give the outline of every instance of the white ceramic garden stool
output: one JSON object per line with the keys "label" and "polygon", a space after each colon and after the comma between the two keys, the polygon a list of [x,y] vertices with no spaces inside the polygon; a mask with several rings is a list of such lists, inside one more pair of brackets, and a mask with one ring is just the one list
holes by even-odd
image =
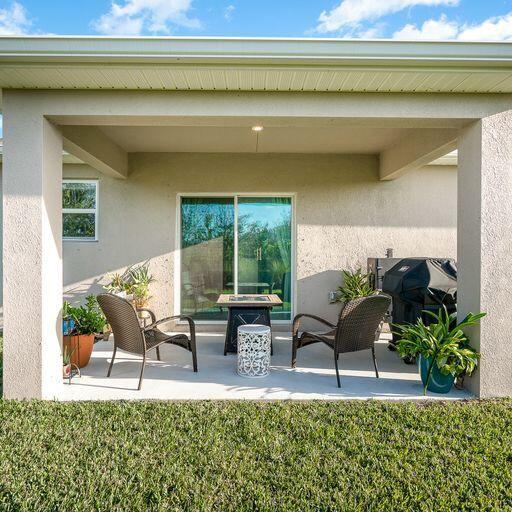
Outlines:
{"label": "white ceramic garden stool", "polygon": [[254,324],[246,324],[238,327],[237,351],[238,352],[237,371],[240,376],[255,378],[267,376],[270,372],[271,342],[271,331],[269,326]]}

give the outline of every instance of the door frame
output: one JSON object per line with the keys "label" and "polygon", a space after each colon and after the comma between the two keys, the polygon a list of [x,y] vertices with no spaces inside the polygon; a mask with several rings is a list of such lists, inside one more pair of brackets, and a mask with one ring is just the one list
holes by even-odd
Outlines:
{"label": "door frame", "polygon": [[[290,320],[276,320],[271,322],[276,325],[288,325],[292,322],[296,312],[297,295],[296,276],[296,238],[297,234],[296,219],[296,192],[216,192],[212,193],[206,192],[178,192],[176,197],[175,231],[176,237],[175,241],[174,262],[174,294],[173,315],[181,315],[181,198],[186,197],[226,197],[233,198],[235,207],[234,232],[234,249],[235,253],[233,269],[235,282],[238,282],[238,256],[237,207],[238,197],[286,197],[291,199],[291,295],[292,301],[290,315]],[[197,325],[221,325],[227,322],[223,320],[194,320]]]}

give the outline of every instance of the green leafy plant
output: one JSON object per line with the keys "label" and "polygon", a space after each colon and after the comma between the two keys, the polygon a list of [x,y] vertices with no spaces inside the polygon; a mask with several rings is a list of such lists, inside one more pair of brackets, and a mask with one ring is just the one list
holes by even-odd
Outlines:
{"label": "green leafy plant", "polygon": [[110,281],[104,288],[111,293],[117,293],[124,292],[129,295],[133,295],[133,300],[137,308],[145,307],[150,297],[149,288],[150,284],[155,281],[149,270],[149,261],[139,265],[130,267],[122,274],[114,273],[109,275]]}
{"label": "green leafy plant", "polygon": [[443,375],[451,375],[455,378],[461,375],[470,375],[478,365],[479,353],[470,346],[468,336],[464,333],[463,329],[477,324],[486,313],[473,314],[469,313],[458,325],[456,319],[456,313],[449,314],[445,307],[438,314],[428,311],[424,311],[436,320],[429,325],[425,325],[421,318],[414,324],[407,324],[393,325],[395,332],[399,337],[396,347],[401,356],[417,357],[421,356],[429,361],[428,369],[424,389],[424,395],[426,393],[435,364]]}
{"label": "green leafy plant", "polygon": [[87,296],[85,305],[74,307],[68,301],[64,302],[63,313],[64,319],[70,318],[74,320],[75,324],[73,329],[70,335],[84,335],[101,333],[106,323],[105,318],[100,308],[94,295]]}
{"label": "green leafy plant", "polygon": [[348,302],[351,300],[362,297],[370,296],[376,294],[376,290],[369,284],[369,275],[362,272],[363,270],[359,269],[355,271],[342,270],[343,280],[343,285],[338,288],[339,292],[337,300],[339,302]]}

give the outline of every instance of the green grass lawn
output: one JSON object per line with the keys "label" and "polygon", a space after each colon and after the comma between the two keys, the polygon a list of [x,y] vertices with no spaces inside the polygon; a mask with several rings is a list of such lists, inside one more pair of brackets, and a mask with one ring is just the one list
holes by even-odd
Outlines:
{"label": "green grass lawn", "polygon": [[161,402],[73,403],[13,402],[0,400],[0,511],[11,510],[109,510],[356,510],[473,511],[512,510],[512,400],[435,404],[360,402],[299,403],[295,402],[227,402],[169,403]]}
{"label": "green grass lawn", "polygon": [[3,389],[3,338],[0,334],[0,398],[2,397]]}

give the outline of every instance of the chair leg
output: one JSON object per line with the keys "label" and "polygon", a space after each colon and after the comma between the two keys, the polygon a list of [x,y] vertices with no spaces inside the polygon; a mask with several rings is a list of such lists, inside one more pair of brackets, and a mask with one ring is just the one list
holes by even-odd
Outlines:
{"label": "chair leg", "polygon": [[160,361],[161,361],[160,350],[160,346],[157,346],[156,349],[157,360]]}
{"label": "chair leg", "polygon": [[107,377],[110,377],[112,368],[113,366],[114,361],[117,349],[116,345],[115,347],[114,345],[113,355],[112,353],[111,363],[110,363],[107,375]]}
{"label": "chair leg", "polygon": [[338,362],[339,352],[337,355],[336,352],[334,357],[335,363],[335,365],[337,381],[338,388],[341,388],[341,382],[339,372],[339,367]]}
{"label": "chair leg", "polygon": [[138,388],[140,391],[143,378],[145,366],[146,359],[146,355],[144,353],[143,357],[141,370],[138,386],[137,390]]}
{"label": "chair leg", "polygon": [[291,364],[291,368],[295,368],[296,366],[297,353],[298,345],[298,339],[294,336],[292,340],[292,353]]}
{"label": "chair leg", "polygon": [[377,364],[375,354],[375,349],[372,345],[372,357],[375,370],[376,378],[379,378],[379,376]]}
{"label": "chair leg", "polygon": [[191,336],[190,344],[192,355],[193,367],[193,371],[196,372],[198,371],[197,364],[197,356],[196,343],[195,334]]}

